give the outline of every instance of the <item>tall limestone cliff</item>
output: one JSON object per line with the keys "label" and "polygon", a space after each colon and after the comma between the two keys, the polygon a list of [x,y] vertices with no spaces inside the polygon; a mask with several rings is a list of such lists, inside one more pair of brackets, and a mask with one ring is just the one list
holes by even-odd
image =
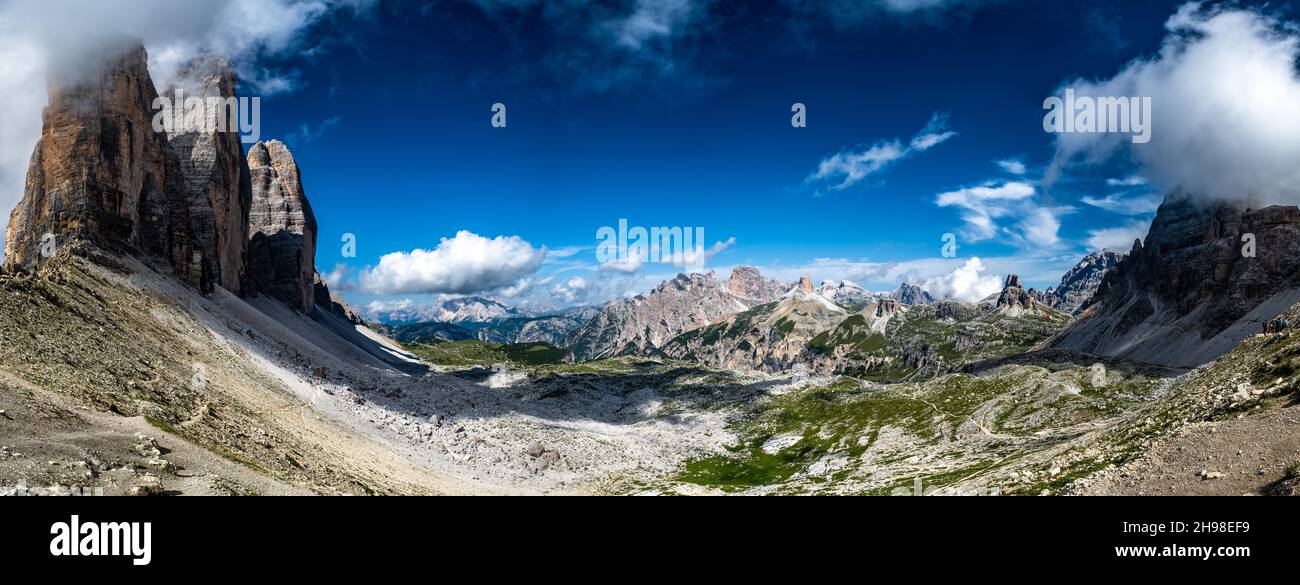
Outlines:
{"label": "tall limestone cliff", "polygon": [[[241,292],[245,271],[249,205],[251,201],[250,178],[237,126],[228,114],[237,110],[206,109],[202,124],[169,128],[168,138],[179,159],[196,244],[205,258],[215,259],[206,266],[210,272],[206,277],[235,293]],[[182,69],[175,86],[163,94],[169,98],[223,100],[234,104],[236,81],[230,62],[220,57],[205,55]]]}
{"label": "tall limestone cliff", "polygon": [[1145,241],[1135,242],[1132,252],[1106,275],[1095,295],[1084,307],[1078,319],[1054,341],[1057,347],[1176,367],[1193,367],[1217,358],[1247,336],[1261,331],[1261,324],[1300,300],[1300,208],[1289,206],[1258,207],[1238,202],[1206,202],[1175,191],[1160,206]]}
{"label": "tall limestone cliff", "polygon": [[157,95],[148,70],[144,47],[137,45],[104,51],[87,73],[51,78],[49,101],[43,116],[42,135],[33,153],[22,198],[11,214],[6,240],[5,264],[9,267],[31,267],[52,249],[73,242],[85,242],[107,250],[163,260],[189,284],[208,291],[214,283],[212,275],[217,259],[205,255],[193,236],[191,208],[185,194],[180,162],[164,134],[154,131],[152,105]]}
{"label": "tall limestone cliff", "polygon": [[250,292],[269,295],[305,312],[311,313],[316,297],[314,282],[315,268],[314,264],[317,230],[316,220],[303,190],[298,167],[287,146],[276,140],[255,143],[249,150],[248,157],[252,197],[249,214],[248,271]]}

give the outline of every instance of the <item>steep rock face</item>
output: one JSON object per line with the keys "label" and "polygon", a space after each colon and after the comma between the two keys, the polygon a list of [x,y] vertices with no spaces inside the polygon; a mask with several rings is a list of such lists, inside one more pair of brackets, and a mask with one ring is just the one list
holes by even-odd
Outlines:
{"label": "steep rock face", "polygon": [[[1132,253],[1105,276],[1095,296],[1084,306],[1079,320],[1054,340],[1057,347],[1175,367],[1193,367],[1217,358],[1250,334],[1260,332],[1260,324],[1300,300],[1300,208],[1289,206],[1254,208],[1242,203],[1202,202],[1177,192],[1170,194],[1158,210],[1145,242],[1136,241]],[[1254,234],[1256,256],[1243,256],[1243,235]]]}
{"label": "steep rock face", "polygon": [[248,268],[249,286],[253,292],[267,294],[309,314],[315,301],[314,266],[317,225],[309,203],[304,194],[298,168],[291,153],[283,143],[274,140],[253,144],[248,154],[252,198],[249,211]]}
{"label": "steep rock face", "polygon": [[[760,286],[754,285],[763,279],[750,267],[736,267],[727,282],[720,282],[713,273],[682,275],[661,284],[649,293],[607,305],[589,321],[571,334],[566,343],[579,359],[586,359],[650,353],[680,333],[714,323],[728,316],[774,300],[786,287],[772,281]],[[743,291],[743,297],[732,291]]]}
{"label": "steep rock face", "polygon": [[338,316],[356,325],[360,325],[364,323],[363,319],[341,298],[330,292],[327,285],[318,273],[313,274],[313,301],[315,305],[325,311]]}
{"label": "steep rock face", "polygon": [[1011,274],[1006,277],[1003,290],[999,294],[996,303],[997,310],[1014,315],[1019,315],[1031,311],[1037,303],[1029,293],[1022,286],[1018,275]]}
{"label": "steep rock face", "polygon": [[[248,211],[251,200],[249,171],[236,125],[231,128],[220,110],[208,109],[201,125],[172,127],[168,133],[168,138],[179,160],[196,246],[206,260],[205,268],[209,273],[204,276],[232,292],[240,293],[245,274]],[[181,70],[177,84],[164,95],[175,100],[178,88],[184,97],[235,99],[236,78],[229,63],[223,58],[208,56],[196,60]]]}
{"label": "steep rock face", "polygon": [[898,300],[905,305],[927,305],[936,302],[930,294],[919,286],[904,282],[892,294],[893,298]]}
{"label": "steep rock face", "polygon": [[154,131],[152,104],[157,95],[147,67],[147,56],[142,46],[113,51],[90,73],[75,78],[53,79],[43,120],[42,135],[33,154],[22,199],[12,212],[6,240],[5,265],[30,267],[42,259],[42,241],[49,233],[58,245],[80,240],[111,251],[164,259],[188,284],[210,291],[217,258],[205,255],[192,236],[191,209],[184,192],[180,164],[165,135]]}
{"label": "steep rock face", "polygon": [[766,301],[780,296],[788,290],[788,284],[776,280],[764,278],[756,268],[748,266],[737,266],[733,270],[726,284],[728,291],[737,298],[753,300]]}

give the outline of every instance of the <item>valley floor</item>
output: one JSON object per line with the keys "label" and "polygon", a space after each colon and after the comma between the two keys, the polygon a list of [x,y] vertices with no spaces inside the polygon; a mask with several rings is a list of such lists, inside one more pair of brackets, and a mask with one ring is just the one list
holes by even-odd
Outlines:
{"label": "valley floor", "polygon": [[227,494],[575,494],[587,493],[886,494],[918,489],[939,494],[982,493],[1258,493],[1285,483],[1288,463],[1300,459],[1294,389],[1300,351],[1289,337],[1249,339],[1225,360],[1185,373],[1050,350],[990,361],[926,381],[890,384],[793,372],[772,375],[713,369],[677,361],[631,358],[567,364],[541,347],[460,342],[402,347],[332,314],[300,315],[269,299],[241,299],[219,289],[207,298],[136,262],[89,254],[56,256],[32,274],[0,274],[0,490],[100,488],[106,493]]}

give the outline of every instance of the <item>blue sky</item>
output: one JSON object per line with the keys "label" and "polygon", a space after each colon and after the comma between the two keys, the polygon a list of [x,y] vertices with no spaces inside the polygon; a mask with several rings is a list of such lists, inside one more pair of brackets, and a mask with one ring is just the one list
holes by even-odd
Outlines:
{"label": "blue sky", "polygon": [[[787,0],[757,3],[713,0],[534,1],[238,0],[202,3],[213,11],[192,39],[143,35],[154,59],[186,53],[157,48],[217,46],[233,54],[244,78],[241,93],[262,96],[262,137],[285,139],[296,155],[319,225],[317,266],[353,304],[432,301],[448,294],[485,294],[536,307],[594,303],[643,291],[684,269],[672,264],[597,265],[595,232],[624,218],[633,226],[702,226],[710,249],[702,265],[725,276],[732,266],[749,263],[779,278],[849,279],[879,291],[909,280],[958,298],[977,298],[1012,271],[1034,286],[1049,287],[1082,255],[1104,246],[1125,252],[1143,234],[1163,191],[1188,181],[1166,159],[1186,156],[1188,139],[1158,125],[1169,116],[1220,111],[1194,107],[1197,93],[1173,86],[1160,70],[1220,71],[1205,59],[1168,54],[1172,47],[1200,46],[1221,53],[1257,43],[1293,61],[1264,67],[1281,88],[1294,83],[1294,6],[1108,0],[1077,2],[993,0]],[[1064,144],[1043,130],[1043,100],[1068,85],[1159,93],[1152,150],[1094,143]],[[791,127],[791,104],[807,106],[807,128]],[[491,127],[492,105],[507,105],[507,127]],[[941,257],[943,235],[957,236],[957,257]],[[31,144],[0,152],[18,168]],[[1206,168],[1235,161],[1205,148]],[[343,256],[342,235],[356,235],[356,257]]]}
{"label": "blue sky", "polygon": [[[831,7],[674,2],[659,10],[631,5],[598,10],[527,3],[441,3],[429,6],[382,2],[363,16],[331,19],[312,29],[311,54],[293,54],[269,65],[292,76],[294,89],[263,102],[264,135],[286,137],[297,157],[320,224],[318,266],[347,276],[340,285],[354,302],[433,298],[442,290],[437,283],[421,288],[353,287],[356,275],[392,252],[434,248],[463,229],[486,238],[515,236],[549,252],[528,279],[546,283],[519,297],[535,303],[591,302],[645,288],[681,270],[678,266],[646,264],[635,275],[595,269],[595,231],[626,217],[631,225],[703,226],[708,244],[731,241],[706,264],[723,272],[737,264],[753,264],[786,278],[809,272],[816,280],[850,278],[877,290],[941,274],[978,255],[991,276],[1020,270],[1031,285],[1049,286],[1080,256],[1109,241],[1126,242],[1150,220],[1153,185],[1123,185],[1136,169],[1122,157],[1071,171],[1048,187],[1037,181],[1052,159],[1054,138],[1042,130],[1042,101],[1067,80],[1111,77],[1131,60],[1156,53],[1179,2],[992,2],[912,10],[878,9],[847,15]],[[960,208],[935,204],[938,194],[1010,180],[1034,186],[1034,200],[1059,220],[1058,240],[1017,238],[1017,217],[1004,217],[1007,232],[987,239],[966,238]],[[809,180],[826,158],[916,136],[937,113],[952,138],[898,160],[843,189],[843,177]],[[582,278],[587,294],[564,300],[553,288]],[[790,107],[797,101],[808,106],[808,127],[792,128]],[[943,233],[958,235],[958,259],[940,258]],[[492,128],[490,106],[498,101],[507,105],[507,128]],[[344,258],[338,241],[344,232],[357,235],[357,257]],[[909,263],[903,271],[855,269],[854,265]],[[1002,159],[1024,163],[1022,176],[996,164]]]}

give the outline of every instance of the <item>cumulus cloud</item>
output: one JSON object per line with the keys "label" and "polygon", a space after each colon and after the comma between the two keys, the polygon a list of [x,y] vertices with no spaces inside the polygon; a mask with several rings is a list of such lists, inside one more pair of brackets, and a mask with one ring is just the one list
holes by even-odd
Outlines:
{"label": "cumulus cloud", "polygon": [[1238,7],[1232,3],[1208,5],[1193,3],[1183,5],[1165,24],[1166,36],[1157,55],[1128,63],[1115,77],[1098,81],[1076,80],[1062,86],[1074,88],[1077,95],[1151,97],[1151,142],[1132,145],[1125,136],[1113,134],[1059,134],[1049,181],[1069,164],[1102,162],[1120,151],[1128,153],[1140,165],[1142,174],[1163,189],[1181,188],[1193,195],[1219,199],[1244,199],[1274,203],[1300,203],[1300,109],[1300,79],[1295,68],[1300,56],[1300,28],[1258,11]]}
{"label": "cumulus cloud", "polygon": [[338,263],[329,271],[320,275],[325,284],[335,292],[348,291],[352,289],[352,282],[346,279],[352,272],[352,268],[342,263]]}
{"label": "cumulus cloud", "polygon": [[965,264],[945,275],[928,278],[922,281],[920,286],[936,298],[949,298],[969,302],[976,302],[1001,290],[1003,282],[999,275],[985,275],[986,268],[979,257],[971,257]]}
{"label": "cumulus cloud", "polygon": [[866,148],[841,152],[821,160],[816,171],[806,179],[807,183],[823,183],[827,181],[839,181],[829,188],[835,190],[845,189],[899,161],[929,149],[957,135],[957,133],[948,129],[946,115],[935,113],[925,127],[906,144],[899,140],[883,141]]}
{"label": "cumulus cloud", "polygon": [[1121,225],[1108,228],[1089,230],[1087,244],[1090,250],[1095,251],[1108,250],[1123,253],[1128,253],[1136,240],[1145,238],[1150,226],[1151,221],[1131,220]]}
{"label": "cumulus cloud", "polygon": [[407,252],[394,252],[382,256],[378,265],[362,271],[357,278],[359,290],[370,294],[385,295],[428,293],[459,294],[475,294],[515,286],[519,280],[538,271],[546,255],[546,247],[535,248],[528,242],[516,236],[498,236],[491,239],[463,230],[451,238],[443,238],[434,250],[417,249]]}
{"label": "cumulus cloud", "polygon": [[572,304],[584,300],[588,293],[589,281],[582,277],[572,277],[567,280],[553,287],[552,292],[555,297],[565,304]]}
{"label": "cumulus cloud", "polygon": [[284,55],[300,48],[305,31],[328,15],[342,10],[354,14],[367,11],[377,0],[109,0],[83,1],[61,0],[5,0],[0,3],[0,96],[0,120],[0,204],[7,213],[0,214],[0,224],[7,221],[9,210],[21,196],[28,161],[40,133],[41,113],[47,99],[47,76],[53,71],[65,76],[87,69],[87,58],[96,58],[105,47],[119,45],[129,38],[143,41],[150,56],[150,71],[160,88],[169,85],[179,67],[204,51],[218,52],[231,58],[245,84],[261,95],[294,89],[294,72],[270,69],[260,64],[263,57]]}

